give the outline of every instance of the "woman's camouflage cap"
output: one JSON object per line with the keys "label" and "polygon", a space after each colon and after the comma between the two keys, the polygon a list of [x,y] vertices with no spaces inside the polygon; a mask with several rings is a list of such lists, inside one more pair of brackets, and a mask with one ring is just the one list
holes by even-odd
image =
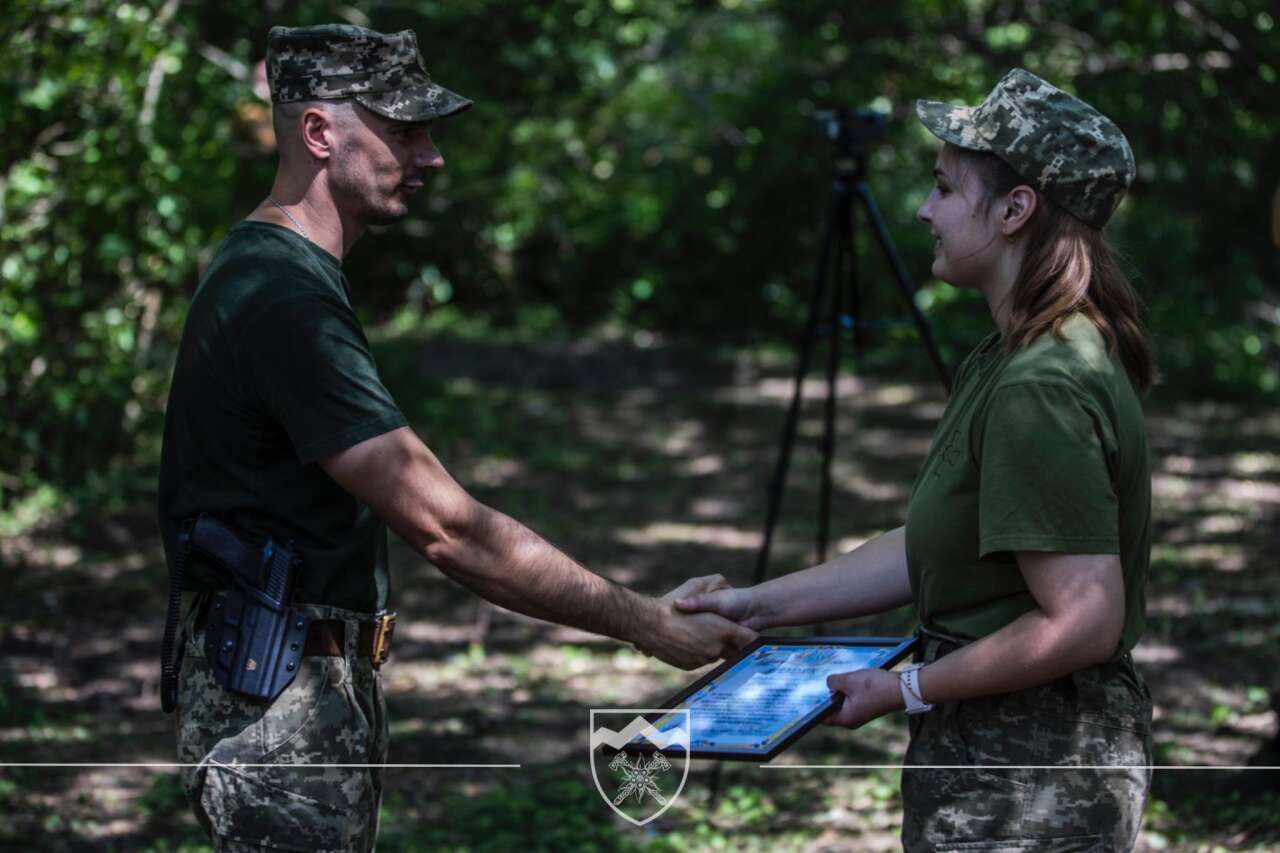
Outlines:
{"label": "woman's camouflage cap", "polygon": [[273,103],[319,100],[352,99],[372,111],[393,120],[419,122],[456,114],[471,107],[473,102],[432,82],[422,60],[413,30],[386,34],[351,25],[330,24],[296,28],[274,27],[269,31],[266,67]]}
{"label": "woman's camouflage cap", "polygon": [[1110,119],[1088,104],[1024,70],[1015,68],[1006,74],[978,107],[970,107],[918,99],[915,112],[928,130],[941,139],[964,149],[994,153],[1051,199],[1088,225],[1101,228],[1112,214],[1137,173],[1133,153],[1123,133]]}

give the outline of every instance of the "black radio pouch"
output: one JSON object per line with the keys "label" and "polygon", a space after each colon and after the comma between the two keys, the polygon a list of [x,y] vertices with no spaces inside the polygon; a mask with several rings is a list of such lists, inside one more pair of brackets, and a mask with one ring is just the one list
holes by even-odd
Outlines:
{"label": "black radio pouch", "polygon": [[180,595],[181,571],[191,550],[219,566],[230,586],[217,592],[209,606],[206,628],[206,648],[215,680],[228,690],[259,700],[273,701],[295,678],[305,643],[309,619],[290,605],[301,566],[291,544],[282,547],[269,538],[261,547],[244,541],[234,529],[207,514],[201,514],[185,528],[171,592],[171,607],[162,662],[162,705],[167,713],[176,706],[176,662],[171,664],[173,626],[176,621],[172,599]]}

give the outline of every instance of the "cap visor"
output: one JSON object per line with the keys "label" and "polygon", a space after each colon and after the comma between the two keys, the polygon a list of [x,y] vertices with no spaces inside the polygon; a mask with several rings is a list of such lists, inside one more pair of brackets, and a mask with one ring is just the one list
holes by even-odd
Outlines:
{"label": "cap visor", "polygon": [[965,149],[977,151],[992,151],[991,145],[978,134],[973,119],[974,107],[961,106],[937,101],[917,100],[915,107],[918,118],[929,132],[944,141]]}
{"label": "cap visor", "polygon": [[363,106],[380,115],[397,121],[420,122],[443,118],[463,112],[474,104],[471,100],[431,82],[426,82],[390,92],[356,95],[355,100]]}

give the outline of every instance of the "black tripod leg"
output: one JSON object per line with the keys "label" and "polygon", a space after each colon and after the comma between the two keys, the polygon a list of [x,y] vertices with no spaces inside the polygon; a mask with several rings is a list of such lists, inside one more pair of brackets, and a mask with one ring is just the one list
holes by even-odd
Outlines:
{"label": "black tripod leg", "polygon": [[951,379],[936,343],[931,324],[915,302],[914,290],[904,264],[898,255],[865,180],[859,179],[856,184],[856,189],[881,248],[892,268],[900,291],[942,383],[947,390],[951,390]]}
{"label": "black tripod leg", "polygon": [[843,337],[844,304],[842,282],[854,251],[847,221],[840,223],[836,238],[833,268],[835,283],[831,290],[831,307],[826,370],[826,393],[821,451],[820,499],[816,548],[816,565],[827,561],[829,543],[832,485],[831,468],[835,450],[835,424],[838,394],[837,389],[837,378],[841,344]]}
{"label": "black tripod leg", "polygon": [[[818,331],[824,295],[826,291],[828,266],[836,230],[836,222],[842,202],[838,196],[833,202],[827,221],[827,227],[820,256],[805,332],[801,342],[793,384],[793,394],[785,423],[774,473],[768,487],[769,497],[762,543],[751,585],[757,585],[763,581],[766,573],[797,428],[804,379],[810,368],[815,338]],[[843,204],[850,203],[846,194]]]}
{"label": "black tripod leg", "polygon": [[862,300],[858,272],[857,239],[857,229],[856,210],[851,209],[850,214],[851,242],[852,248],[848,260],[848,270],[844,280],[848,288],[847,293],[850,308],[849,313],[855,366],[861,362],[865,344]]}
{"label": "black tripod leg", "polygon": [[[845,293],[842,284],[852,272],[856,251],[851,230],[851,222],[846,219],[841,225],[836,239],[835,256],[833,266],[835,283],[832,289],[830,331],[828,343],[824,421],[821,445],[821,480],[815,565],[827,562],[829,551],[832,487],[831,469],[836,447],[836,417],[838,397],[837,379],[842,345],[844,338],[846,316]],[[825,624],[819,623],[814,626],[815,633],[822,636],[826,633]]]}

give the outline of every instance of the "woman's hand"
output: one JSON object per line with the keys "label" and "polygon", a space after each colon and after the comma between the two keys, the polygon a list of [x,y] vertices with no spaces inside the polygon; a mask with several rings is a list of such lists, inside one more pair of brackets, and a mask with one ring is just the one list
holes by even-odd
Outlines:
{"label": "woman's hand", "polygon": [[903,710],[905,706],[897,674],[879,668],[860,670],[828,676],[827,683],[832,691],[844,696],[843,704],[830,716],[824,720],[824,724],[852,728],[857,728],[870,721],[892,711]]}
{"label": "woman's hand", "polygon": [[664,604],[670,605],[680,600],[703,593],[707,593],[723,589],[730,589],[731,585],[723,575],[717,575],[695,577],[687,580],[660,598]]}
{"label": "woman's hand", "polygon": [[693,595],[710,593],[730,587],[728,581],[720,574],[689,579],[656,601],[658,611],[656,620],[644,636],[635,642],[636,648],[647,655],[655,657],[683,669],[693,669],[729,655],[756,639],[756,632],[712,612],[681,612],[673,605],[676,600]]}
{"label": "woman's hand", "polygon": [[712,612],[755,631],[768,627],[763,616],[757,613],[753,593],[755,588],[737,589],[730,587],[723,577],[719,575],[692,579],[671,593],[665,598],[673,598],[676,610],[687,613]]}

